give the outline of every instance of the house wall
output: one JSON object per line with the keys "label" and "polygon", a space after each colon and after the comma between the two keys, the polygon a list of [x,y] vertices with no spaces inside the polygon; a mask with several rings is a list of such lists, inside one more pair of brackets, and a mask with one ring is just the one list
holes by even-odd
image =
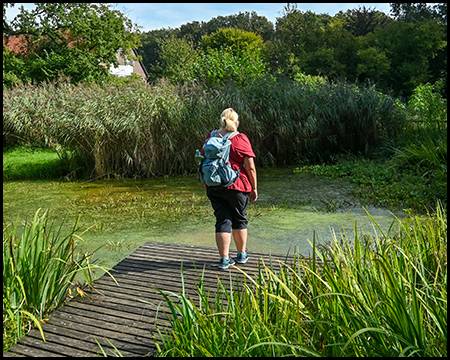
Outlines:
{"label": "house wall", "polygon": [[[140,76],[146,81],[148,74],[146,70],[141,61],[126,61],[126,59],[121,56],[120,50],[116,55],[120,65],[116,69],[112,64],[110,67],[110,73],[115,76],[124,77],[129,76],[134,73]],[[137,56],[136,50],[132,49],[133,55]]]}

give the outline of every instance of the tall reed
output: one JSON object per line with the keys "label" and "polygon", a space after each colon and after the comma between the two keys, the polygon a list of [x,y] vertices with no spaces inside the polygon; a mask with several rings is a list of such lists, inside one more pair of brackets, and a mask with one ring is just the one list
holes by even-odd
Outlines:
{"label": "tall reed", "polygon": [[[34,324],[40,328],[42,336],[45,341],[45,336],[40,325],[51,312],[63,304],[69,297],[84,293],[83,288],[87,285],[92,286],[93,279],[92,274],[93,269],[98,267],[92,261],[93,254],[81,254],[77,244],[83,239],[77,233],[77,221],[67,235],[64,235],[64,221],[56,229],[48,220],[48,211],[43,212],[39,209],[30,223],[26,222],[19,227],[19,218],[15,224],[7,224],[4,219],[3,236],[3,298],[4,348],[11,345],[24,335]],[[78,281],[84,277],[84,285]],[[82,277],[76,279],[77,274]]]}
{"label": "tall reed", "polygon": [[400,230],[394,234],[383,232],[373,219],[375,233],[372,237],[358,233],[357,223],[353,223],[355,237],[351,240],[344,228],[341,235],[334,235],[330,243],[319,248],[313,243],[313,258],[295,257],[293,263],[286,263],[277,274],[266,264],[260,264],[258,277],[253,278],[246,274],[243,283],[237,284],[230,279],[230,291],[219,281],[217,295],[211,299],[209,290],[202,286],[201,278],[197,287],[200,300],[197,304],[184,294],[171,294],[161,291],[171,311],[169,315],[172,327],[162,335],[163,341],[159,356],[321,356],[364,356],[368,357],[417,356],[447,356],[447,227],[446,214],[439,204],[435,213],[425,220],[415,217],[400,221]]}
{"label": "tall reed", "polygon": [[233,107],[239,114],[241,121],[240,130],[248,135],[256,152],[258,165],[298,164],[301,160],[317,161],[329,159],[332,154],[342,152],[365,152],[385,138],[399,133],[402,125],[392,98],[381,94],[373,88],[361,88],[344,84],[322,84],[312,87],[289,81],[275,81],[271,79],[258,79],[241,86],[231,83],[225,86],[205,89],[193,83],[176,87],[163,79],[151,85],[140,82],[117,85],[72,84],[62,79],[58,82],[21,86],[3,92],[4,130],[8,137],[17,137],[30,141],[41,141],[55,147],[59,145],[64,149],[68,149],[90,176],[118,175],[127,177],[138,176],[145,177],[160,174],[194,172],[196,165],[193,156],[195,149],[200,147],[209,131],[218,127],[220,114],[224,108]]}

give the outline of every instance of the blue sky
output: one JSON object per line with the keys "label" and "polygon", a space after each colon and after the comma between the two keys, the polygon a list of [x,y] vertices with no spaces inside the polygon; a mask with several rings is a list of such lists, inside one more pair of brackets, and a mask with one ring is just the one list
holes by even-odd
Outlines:
{"label": "blue sky", "polygon": [[[275,25],[276,18],[282,16],[283,9],[287,3],[109,3],[116,9],[124,13],[127,17],[140,26],[143,33],[152,30],[166,28],[177,28],[182,25],[192,21],[206,22],[217,16],[224,16],[236,14],[240,12],[250,12],[254,11],[260,16],[264,16]],[[341,10],[356,9],[363,6],[389,14],[390,8],[389,3],[297,3],[298,9],[304,11],[311,11],[317,14],[327,13],[332,16]],[[11,9],[7,8],[7,19],[11,21],[17,13],[20,5],[24,5],[28,9],[32,8],[33,3],[16,3],[15,7]]]}

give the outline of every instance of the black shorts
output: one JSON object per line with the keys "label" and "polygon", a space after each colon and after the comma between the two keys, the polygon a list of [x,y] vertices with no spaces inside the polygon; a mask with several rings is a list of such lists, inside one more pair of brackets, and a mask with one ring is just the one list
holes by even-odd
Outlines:
{"label": "black shorts", "polygon": [[248,220],[246,217],[246,211],[249,199],[249,193],[236,190],[230,190],[226,188],[222,189],[215,189],[207,188],[207,195],[211,202],[216,220],[215,228],[217,233],[231,233],[231,229],[247,229]]}

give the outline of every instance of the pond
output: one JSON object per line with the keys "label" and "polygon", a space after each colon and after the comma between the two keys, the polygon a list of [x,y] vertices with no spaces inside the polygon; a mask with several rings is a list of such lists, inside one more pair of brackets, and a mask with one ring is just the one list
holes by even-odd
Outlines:
{"label": "pond", "polygon": [[[215,247],[214,228],[214,216],[208,199],[196,175],[153,178],[143,180],[123,179],[111,179],[67,182],[42,180],[36,181],[3,181],[3,217],[8,222],[15,222],[18,215],[20,219],[31,220],[37,209],[49,210],[49,217],[58,227],[66,215],[67,234],[80,215],[80,233],[84,241],[81,246],[83,250],[94,251],[100,265],[111,267],[147,241],[155,241]],[[310,254],[314,234],[318,242],[330,241],[334,232],[339,239],[344,229],[350,239],[354,239],[354,228],[351,221],[356,222],[358,231],[371,235],[376,234],[374,224],[359,201],[352,196],[350,182],[343,180],[332,180],[310,174],[296,174],[293,167],[283,168],[266,168],[258,170],[258,201],[249,205],[248,252],[258,251],[282,254],[297,252],[306,255]],[[364,206],[384,232],[388,232],[392,225],[394,230],[398,225],[394,215],[400,218],[404,217],[404,213],[373,206]],[[232,244],[231,255],[236,250]],[[171,254],[160,254],[166,258]]]}

